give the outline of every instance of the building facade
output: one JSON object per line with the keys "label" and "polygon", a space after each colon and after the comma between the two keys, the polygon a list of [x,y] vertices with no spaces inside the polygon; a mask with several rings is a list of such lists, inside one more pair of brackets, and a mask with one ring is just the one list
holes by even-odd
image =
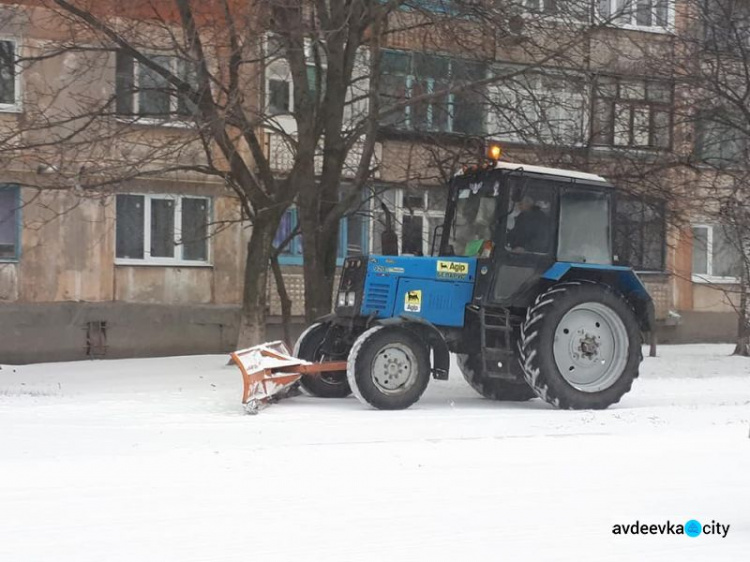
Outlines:
{"label": "building facade", "polygon": [[[731,294],[738,281],[738,256],[720,223],[676,210],[682,220],[672,219],[676,199],[664,195],[689,182],[673,164],[688,154],[738,162],[746,158],[745,146],[708,118],[702,127],[684,117],[685,92],[680,80],[679,39],[692,20],[689,6],[678,1],[653,0],[625,6],[619,1],[570,3],[525,0],[516,3],[507,34],[468,33],[464,43],[413,24],[430,13],[471,29],[471,19],[442,2],[416,2],[413,9],[396,12],[383,46],[379,94],[384,105],[451,88],[460,83],[482,84],[403,107],[382,119],[376,153],[377,171],[362,196],[362,205],[340,222],[338,257],[379,251],[385,221],[384,204],[391,211],[401,253],[430,254],[446,202],[444,155],[474,139],[502,141],[507,160],[599,172],[624,189],[616,205],[615,251],[620,259],[635,266],[655,300],[661,341],[731,341],[737,327]],[[228,351],[236,343],[248,230],[239,201],[222,183],[188,172],[133,175],[107,190],[44,188],[45,178],[56,171],[45,164],[16,160],[9,150],[0,174],[0,362],[14,362]],[[115,167],[156,146],[179,145],[181,127],[152,117],[162,111],[190,114],[179,98],[142,85],[157,84],[160,78],[121,54],[107,52],[88,62],[95,77],[81,89],[112,97],[116,111],[139,119],[117,124],[133,132],[110,157]],[[42,101],[64,106],[66,99],[50,99],[49,83],[64,80],[82,61],[56,56],[27,72],[20,61],[51,39],[37,8],[25,8],[4,19],[0,45],[0,128],[22,130],[25,114]],[[267,64],[254,86],[260,89],[268,112],[282,128],[292,129],[293,84],[282,60]],[[296,236],[279,255],[295,318],[303,316],[302,239]],[[283,174],[293,158],[289,148],[273,130],[267,131],[265,148],[276,172]],[[287,239],[297,223],[294,205],[285,213],[274,243]],[[280,307],[275,285],[268,283],[271,323],[276,326]],[[163,158],[197,158],[183,145],[178,153],[166,151]],[[596,29],[566,48],[559,47],[597,22]],[[557,48],[534,38],[556,36]],[[125,85],[141,84],[140,94],[132,95]],[[165,65],[180,63],[161,54]]]}

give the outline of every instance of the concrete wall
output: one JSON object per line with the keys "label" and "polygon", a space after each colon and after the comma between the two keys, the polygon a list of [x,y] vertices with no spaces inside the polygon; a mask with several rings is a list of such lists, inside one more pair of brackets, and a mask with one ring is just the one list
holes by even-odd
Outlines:
{"label": "concrete wall", "polygon": [[680,311],[681,320],[677,326],[668,326],[660,328],[658,332],[658,343],[676,344],[689,343],[730,343],[735,341],[737,330],[737,315],[732,312],[710,312]]}
{"label": "concrete wall", "polygon": [[[222,353],[234,350],[238,333],[239,307],[222,305],[177,305],[122,303],[115,302],[101,303],[57,303],[5,304],[0,306],[0,364],[19,364],[39,362],[78,360],[90,358],[113,358]],[[268,325],[268,340],[282,339],[281,327],[276,321]],[[100,340],[95,331],[94,322],[104,322],[104,337]],[[294,338],[301,332],[303,327],[298,318],[293,331]]]}

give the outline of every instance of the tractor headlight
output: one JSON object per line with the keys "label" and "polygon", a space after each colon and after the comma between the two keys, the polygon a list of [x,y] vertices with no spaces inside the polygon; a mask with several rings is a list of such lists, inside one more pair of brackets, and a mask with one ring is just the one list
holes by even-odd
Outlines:
{"label": "tractor headlight", "polygon": [[353,307],[355,304],[356,296],[355,292],[351,291],[346,293],[346,306]]}
{"label": "tractor headlight", "polygon": [[342,291],[338,293],[337,300],[337,305],[338,307],[342,307],[346,306],[346,293]]}

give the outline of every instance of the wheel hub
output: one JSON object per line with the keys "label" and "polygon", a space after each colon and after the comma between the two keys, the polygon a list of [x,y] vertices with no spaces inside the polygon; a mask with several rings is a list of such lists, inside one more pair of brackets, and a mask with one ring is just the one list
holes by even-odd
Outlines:
{"label": "wheel hub", "polygon": [[560,372],[567,382],[579,390],[587,392],[597,392],[610,387],[616,382],[624,370],[627,360],[629,342],[626,328],[623,322],[614,310],[601,303],[590,302],[576,306],[565,314],[556,328],[553,346],[554,359]]}
{"label": "wheel hub", "polygon": [[400,344],[390,344],[378,352],[374,359],[372,367],[372,378],[374,383],[382,391],[387,394],[401,393],[413,385],[416,375],[416,358],[409,348]]}
{"label": "wheel hub", "polygon": [[590,360],[594,359],[597,354],[598,356],[599,343],[598,345],[597,340],[598,336],[587,334],[579,340],[579,349],[581,354],[584,359]]}

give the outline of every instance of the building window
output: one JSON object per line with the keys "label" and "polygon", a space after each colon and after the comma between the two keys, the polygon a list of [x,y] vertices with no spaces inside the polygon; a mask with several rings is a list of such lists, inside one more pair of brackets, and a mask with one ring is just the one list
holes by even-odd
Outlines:
{"label": "building window", "polygon": [[699,18],[703,24],[704,36],[705,48],[720,51],[741,53],[750,46],[750,4],[745,0],[704,0],[699,5]]}
{"label": "building window", "polygon": [[13,261],[18,260],[20,243],[19,237],[20,213],[20,191],[17,186],[7,185],[0,185],[0,261]]}
{"label": "building window", "polygon": [[126,263],[164,265],[192,264],[203,265],[209,263],[208,228],[210,213],[210,199],[202,197],[159,195],[142,195],[129,194],[116,196],[116,257],[118,263]]}
{"label": "building window", "polygon": [[610,228],[609,219],[611,215],[609,196],[605,193],[592,190],[566,188],[561,191],[560,198],[560,222],[558,234],[558,260],[563,261],[603,264],[611,264]]}
{"label": "building window", "polygon": [[[487,77],[485,64],[468,60],[455,59],[431,54],[396,51],[383,51],[379,91],[383,110],[412,98],[437,93],[457,85],[476,82]],[[481,134],[484,129],[484,86],[478,86],[453,94],[447,94],[402,107],[397,111],[384,114],[383,123],[397,128],[427,132],[450,132],[470,134]]]}
{"label": "building window", "polygon": [[439,228],[443,223],[448,192],[442,187],[427,188],[390,189],[379,193],[372,200],[372,225],[370,235],[372,252],[376,254],[382,253],[382,235],[388,228],[389,216],[383,209],[383,204],[388,208],[390,216],[390,226],[398,236],[400,254],[429,255],[433,248],[437,248],[440,234]]}
{"label": "building window", "polygon": [[[364,210],[352,213],[342,218],[339,227],[339,235],[337,257],[337,264],[342,265],[345,257],[352,255],[363,255],[368,253],[368,230],[369,222],[367,214]],[[292,207],[284,213],[272,245],[277,248],[287,240],[297,227],[298,223],[298,208]],[[279,263],[289,265],[301,265],[303,261],[303,236],[298,232],[279,255]]]}
{"label": "building window", "polygon": [[595,85],[594,115],[592,127],[593,143],[601,145],[635,148],[656,149],[670,149],[672,141],[672,85],[667,82],[618,77],[599,76]]}
{"label": "building window", "polygon": [[590,14],[590,3],[586,0],[524,0],[524,4],[529,12],[535,13],[539,13],[557,18],[561,20],[574,20],[584,22],[589,20]]}
{"label": "building window", "polygon": [[[273,115],[290,114],[294,109],[293,86],[293,79],[286,58],[285,49],[281,40],[277,35],[269,34],[266,38],[266,102],[268,114]],[[311,41],[305,40],[305,56],[307,63],[306,73],[308,91],[314,99],[317,95],[318,81],[322,90],[320,95],[324,94],[325,82],[325,73],[327,66],[324,49],[319,47],[315,53]],[[321,74],[318,78],[318,69],[320,69]]]}
{"label": "building window", "polygon": [[698,116],[696,131],[696,155],[698,159],[710,165],[718,167],[729,167],[743,165],[746,161],[746,156],[748,152],[748,138],[739,119],[726,112],[708,112]]}
{"label": "building window", "polygon": [[492,88],[493,110],[491,114],[491,134],[503,140],[525,144],[577,145],[583,143],[586,120],[586,84],[582,77],[565,75],[553,71],[541,72],[534,71],[522,72],[520,68],[504,66],[496,69],[497,74],[509,76]]}
{"label": "building window", "polygon": [[17,47],[15,40],[0,40],[0,111],[14,111],[18,110],[20,103],[18,74],[16,64],[17,55],[16,51]]}
{"label": "building window", "polygon": [[599,14],[603,21],[619,26],[632,27],[652,31],[665,31],[669,30],[673,20],[673,9],[671,5],[671,0],[599,0]]}
{"label": "building window", "polygon": [[665,206],[664,202],[643,199],[618,193],[616,199],[615,208],[614,252],[618,261],[625,263],[639,271],[664,271],[665,265],[666,227]]}
{"label": "building window", "polygon": [[731,231],[726,227],[719,225],[697,225],[692,228],[693,249],[692,254],[692,266],[693,280],[699,282],[718,280],[729,282],[735,281],[740,278],[742,264],[741,253],[736,242],[731,235]]}
{"label": "building window", "polygon": [[268,110],[271,115],[284,114],[289,113],[291,108],[290,103],[290,83],[286,80],[274,78],[268,80]]}
{"label": "building window", "polygon": [[[191,118],[195,112],[195,104],[184,95],[179,94],[173,85],[169,83],[168,79],[146,65],[142,64],[131,56],[119,51],[116,56],[116,73],[115,88],[117,114],[125,117],[136,117],[164,121],[169,120],[184,121]],[[195,84],[195,69],[191,62],[170,55],[152,55],[148,59],[189,84]]]}

